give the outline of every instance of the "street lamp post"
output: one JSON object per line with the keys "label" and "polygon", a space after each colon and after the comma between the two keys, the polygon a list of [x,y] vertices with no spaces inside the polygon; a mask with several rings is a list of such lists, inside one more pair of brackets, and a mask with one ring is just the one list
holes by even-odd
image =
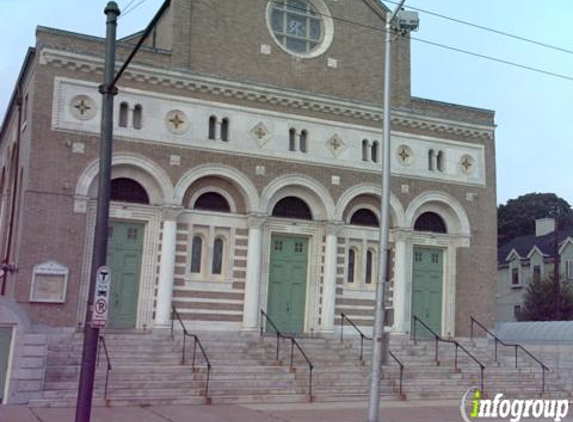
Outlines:
{"label": "street lamp post", "polygon": [[383,124],[382,175],[381,212],[379,248],[379,261],[376,291],[376,300],[373,343],[372,364],[367,422],[379,422],[380,394],[380,383],[382,364],[387,361],[388,347],[388,338],[384,331],[384,306],[388,264],[389,225],[390,179],[391,175],[390,164],[391,102],[391,76],[392,42],[395,34],[405,34],[418,28],[418,21],[417,12],[400,12],[406,0],[402,0],[396,8],[388,17],[386,23],[385,63],[384,84]]}

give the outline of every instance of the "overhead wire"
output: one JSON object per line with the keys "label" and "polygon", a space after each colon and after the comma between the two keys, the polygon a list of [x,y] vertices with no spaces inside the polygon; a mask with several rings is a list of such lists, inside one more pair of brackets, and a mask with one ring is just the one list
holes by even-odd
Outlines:
{"label": "overhead wire", "polygon": [[[447,45],[432,41],[410,36],[411,40],[456,52],[469,55],[498,63],[507,65],[529,71],[536,72],[541,74],[566,80],[573,81],[573,76],[562,74],[515,62],[508,60],[487,55],[460,48]],[[337,17],[314,11],[313,13],[319,16],[327,17],[333,20],[342,22],[379,32],[387,33],[386,29],[343,18]],[[255,0],[257,1],[261,1],[284,5],[284,0]],[[305,10],[295,6],[289,6],[289,8],[294,9]]]}
{"label": "overhead wire", "polygon": [[[135,10],[140,6],[148,0],[140,0],[140,1],[120,15],[120,18],[123,18]],[[134,2],[134,0],[130,2],[130,4]],[[128,5],[129,7],[129,4]]]}

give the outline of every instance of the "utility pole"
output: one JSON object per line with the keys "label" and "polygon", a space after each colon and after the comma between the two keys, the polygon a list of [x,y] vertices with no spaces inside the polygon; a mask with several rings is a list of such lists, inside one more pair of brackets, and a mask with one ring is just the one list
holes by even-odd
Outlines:
{"label": "utility pole", "polygon": [[116,39],[117,19],[120,14],[119,8],[116,2],[109,1],[103,12],[107,16],[104,61],[104,75],[103,84],[99,86],[99,91],[102,95],[102,106],[98,192],[96,220],[86,314],[84,332],[84,339],[81,368],[76,407],[75,422],[89,422],[91,417],[92,401],[99,336],[99,328],[92,325],[92,319],[96,278],[99,267],[105,266],[107,258],[107,244],[109,220],[109,207],[111,192],[111,171],[113,144],[113,115],[114,97],[118,91],[116,85],[119,80],[153,29],[171,4],[171,0],[165,0],[162,6],[148,25],[145,31],[117,74],[115,74],[116,57]]}
{"label": "utility pole", "polygon": [[372,363],[367,422],[378,422],[380,406],[380,382],[383,363],[387,362],[388,348],[388,337],[384,330],[384,310],[385,294],[388,271],[390,191],[390,179],[391,175],[390,162],[391,124],[391,80],[392,42],[394,37],[400,34],[404,35],[418,27],[418,18],[417,13],[400,11],[406,0],[402,0],[392,13],[387,16],[385,35],[386,39],[385,46],[384,98],[383,111],[384,115],[383,122],[382,179],[381,210],[378,275],[376,289],[375,319],[374,323]]}
{"label": "utility pole", "polygon": [[95,280],[97,269],[106,264],[110,193],[113,126],[113,97],[118,92],[113,84],[115,69],[116,38],[117,18],[121,13],[116,2],[110,1],[103,12],[107,15],[105,48],[104,75],[103,84],[99,86],[99,91],[102,95],[102,108],[98,192],[96,222],[86,316],[85,320],[82,362],[76,408],[75,422],[89,422],[91,415],[95,369],[99,336],[99,328],[91,325],[94,297]]}

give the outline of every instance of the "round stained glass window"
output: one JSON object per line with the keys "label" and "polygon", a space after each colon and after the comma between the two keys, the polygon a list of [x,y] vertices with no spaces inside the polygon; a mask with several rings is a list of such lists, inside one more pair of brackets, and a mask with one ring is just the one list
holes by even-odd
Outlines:
{"label": "round stained glass window", "polygon": [[316,57],[324,52],[332,40],[332,20],[329,15],[328,10],[319,0],[274,0],[269,3],[268,12],[269,10],[268,21],[271,32],[275,40],[282,49],[296,56],[303,57]]}

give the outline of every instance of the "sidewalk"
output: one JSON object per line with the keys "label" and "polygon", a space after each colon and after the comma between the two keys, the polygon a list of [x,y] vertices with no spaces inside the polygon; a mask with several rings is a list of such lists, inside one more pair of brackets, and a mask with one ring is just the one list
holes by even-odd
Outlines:
{"label": "sidewalk", "polygon": [[[365,422],[367,404],[363,402],[351,402],[349,403],[312,403],[253,405],[175,406],[129,407],[93,407],[91,422],[323,422]],[[381,402],[381,422],[462,422],[459,407],[460,403],[456,401],[410,401],[406,402]],[[0,406],[0,422],[73,422],[75,411],[70,408],[31,408],[15,406]],[[564,422],[573,421],[569,416]],[[487,419],[488,422],[494,422],[494,419]]]}

